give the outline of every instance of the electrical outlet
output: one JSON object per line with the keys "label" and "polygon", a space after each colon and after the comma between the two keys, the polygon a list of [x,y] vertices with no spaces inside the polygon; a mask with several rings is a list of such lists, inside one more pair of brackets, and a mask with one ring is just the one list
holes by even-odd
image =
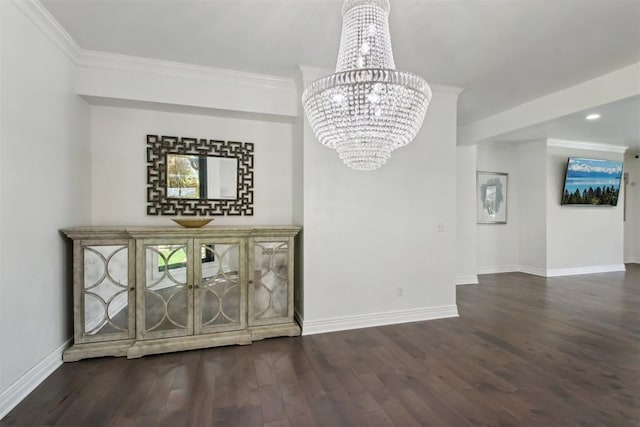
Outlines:
{"label": "electrical outlet", "polygon": [[443,223],[438,223],[437,228],[437,232],[445,232],[445,224]]}
{"label": "electrical outlet", "polygon": [[404,296],[404,292],[403,287],[398,287],[397,290],[397,296]]}

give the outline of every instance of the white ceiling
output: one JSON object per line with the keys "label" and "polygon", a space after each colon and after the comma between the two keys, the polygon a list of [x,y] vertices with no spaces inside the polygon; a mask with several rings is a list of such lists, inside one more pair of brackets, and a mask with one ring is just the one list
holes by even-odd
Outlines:
{"label": "white ceiling", "polygon": [[[459,124],[464,125],[536,98],[640,61],[640,0],[391,0],[391,32],[397,68],[421,75],[431,83],[463,87],[459,107]],[[293,76],[298,64],[331,69],[335,67],[341,24],[341,0],[84,0],[41,0],[43,4],[83,49],[87,49],[267,74]]]}

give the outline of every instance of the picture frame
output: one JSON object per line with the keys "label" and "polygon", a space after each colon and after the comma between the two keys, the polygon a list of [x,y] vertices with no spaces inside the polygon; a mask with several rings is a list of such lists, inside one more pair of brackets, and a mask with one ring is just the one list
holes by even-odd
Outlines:
{"label": "picture frame", "polygon": [[568,158],[561,200],[561,206],[612,207],[617,206],[619,199],[623,175],[624,162],[619,160],[613,160],[573,157]]}
{"label": "picture frame", "polygon": [[[220,215],[235,216],[252,216],[254,212],[254,144],[250,142],[241,142],[157,135],[147,135],[147,206],[147,215],[180,216],[216,216]],[[172,197],[168,192],[171,186],[167,185],[170,179],[169,160],[172,155],[177,157],[218,158],[235,160],[236,168],[236,177],[235,198],[208,198],[204,199]]]}
{"label": "picture frame", "polygon": [[476,176],[477,224],[507,224],[508,180],[508,173],[477,171]]}

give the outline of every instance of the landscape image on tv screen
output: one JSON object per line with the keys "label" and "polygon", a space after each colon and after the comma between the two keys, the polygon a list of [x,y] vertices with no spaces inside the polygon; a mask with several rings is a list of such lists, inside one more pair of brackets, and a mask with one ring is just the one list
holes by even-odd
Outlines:
{"label": "landscape image on tv screen", "polygon": [[623,167],[623,162],[619,161],[602,160],[579,158],[569,158],[568,161],[565,182],[561,204],[592,205],[617,206]]}

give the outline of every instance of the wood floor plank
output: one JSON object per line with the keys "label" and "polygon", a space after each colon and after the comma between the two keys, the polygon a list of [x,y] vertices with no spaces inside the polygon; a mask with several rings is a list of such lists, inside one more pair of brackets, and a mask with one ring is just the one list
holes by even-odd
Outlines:
{"label": "wood floor plank", "polygon": [[[285,408],[286,413],[289,420],[308,420],[306,424],[313,424],[312,419],[312,414],[304,394],[299,384],[295,383],[287,383],[283,384],[280,384],[280,389]],[[298,422],[293,424],[296,425],[300,423]]]}
{"label": "wood floor plank", "polygon": [[285,404],[278,384],[260,386],[258,391],[259,393],[262,411],[262,417],[264,422],[267,423],[276,421],[280,421],[287,418],[287,414],[285,408]]}
{"label": "wood floor plank", "polygon": [[17,426],[271,426],[466,426],[639,426],[640,418],[640,265],[628,264],[626,272],[550,278],[511,273],[480,276],[480,284],[457,287],[457,302],[461,317],[301,337],[269,339],[246,345],[150,356],[134,360],[103,358],[63,364],[0,422],[0,427]]}

